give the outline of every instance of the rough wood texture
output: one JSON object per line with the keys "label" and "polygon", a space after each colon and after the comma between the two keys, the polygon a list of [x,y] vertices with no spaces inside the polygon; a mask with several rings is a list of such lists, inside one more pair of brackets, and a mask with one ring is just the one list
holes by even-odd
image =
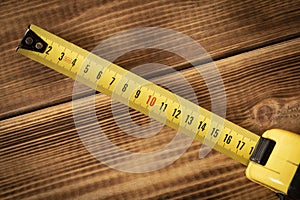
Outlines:
{"label": "rough wood texture", "polygon": [[[219,1],[215,2],[205,1],[199,3],[192,1],[125,1],[101,2],[91,1],[87,2],[81,1],[74,2],[64,1],[37,2],[33,1],[22,2],[16,1],[1,2],[1,10],[5,10],[1,15],[1,25],[0,40],[1,50],[0,55],[3,60],[0,64],[1,72],[1,102],[5,102],[5,106],[1,106],[0,118],[12,116],[44,107],[53,105],[63,101],[69,101],[72,90],[73,82],[69,79],[23,57],[15,53],[15,49],[24,33],[25,27],[32,22],[90,51],[103,40],[121,31],[137,27],[150,26],[168,28],[186,34],[201,44],[215,60],[249,50],[299,36],[299,1],[245,1],[234,4],[228,1]],[[174,59],[169,55],[165,55],[155,54],[138,54],[139,58],[135,55],[125,57],[118,63],[127,68],[146,62],[162,62],[174,67],[183,65],[182,60]],[[127,41],[118,41],[117,44]]]}
{"label": "rough wood texture", "polygon": [[[184,1],[48,1],[30,1],[26,2],[12,1],[2,1],[0,19],[2,27],[0,34],[1,58],[0,71],[0,148],[0,199],[142,199],[146,198],[153,199],[277,199],[271,191],[247,180],[244,174],[245,167],[225,156],[213,151],[205,159],[197,160],[200,144],[194,142],[185,154],[169,166],[153,172],[138,174],[127,173],[112,169],[95,159],[86,149],[79,137],[74,124],[71,97],[73,81],[51,70],[17,54],[14,50],[21,38],[28,23],[34,23],[90,51],[101,41],[123,30],[143,26],[158,26],[179,31],[193,38],[205,48],[216,61],[226,89],[227,111],[226,117],[233,122],[259,134],[270,128],[281,128],[300,133],[299,119],[300,115],[300,27],[299,1],[245,1],[233,4],[228,1],[204,2]],[[109,98],[101,94],[96,94],[96,109],[98,119],[113,143],[124,149],[134,152],[150,152],[161,148],[174,138],[175,132],[166,126],[156,136],[146,139],[137,139],[124,134],[113,121],[110,106],[111,102]],[[141,50],[126,54],[115,62],[128,69],[144,63],[160,62],[178,69],[192,85],[201,106],[210,109],[211,105],[207,88],[203,79],[195,75],[195,71],[185,60],[167,52],[155,50]],[[177,84],[175,73],[163,74],[148,74],[151,80],[169,88],[178,87],[178,93],[187,98],[191,98],[191,94]],[[146,125],[149,119],[132,110],[131,115],[137,123]],[[83,115],[81,120],[93,136],[94,131],[89,129],[92,122],[90,115]],[[76,100],[84,105],[90,97],[91,91],[86,90],[78,96],[86,97]],[[220,100],[219,95],[220,89],[217,83],[213,90],[216,95],[216,103]],[[211,64],[200,65],[207,73],[211,73]],[[178,48],[188,48],[188,44],[178,44]],[[122,159],[121,155],[114,159]],[[110,156],[110,151],[105,155]]]}

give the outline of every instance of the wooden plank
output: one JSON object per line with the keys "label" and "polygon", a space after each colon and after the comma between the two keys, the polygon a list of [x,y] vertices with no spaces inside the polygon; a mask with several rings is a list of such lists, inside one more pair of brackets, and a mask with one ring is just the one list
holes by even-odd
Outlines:
{"label": "wooden plank", "polygon": [[[80,139],[74,124],[72,110],[72,102],[68,102],[30,113],[0,121],[0,140],[1,152],[0,177],[1,199],[18,199],[22,198],[35,199],[97,199],[101,198],[122,199],[136,199],[147,198],[158,199],[175,198],[224,199],[277,199],[273,192],[263,187],[248,181],[244,175],[245,167],[225,156],[213,151],[203,159],[198,160],[199,144],[194,142],[185,154],[169,166],[153,172],[138,174],[127,173],[112,169],[97,161],[87,150]],[[260,133],[264,130],[273,127],[285,128],[300,133],[300,126],[295,122],[299,119],[300,85],[299,57],[300,38],[284,42],[217,61],[216,64],[219,68],[225,86],[227,98],[227,118],[248,129]],[[106,134],[115,145],[132,152],[150,152],[161,148],[174,138],[174,131],[165,127],[156,136],[146,139],[136,139],[125,134],[114,124],[110,108],[110,99],[102,94],[96,94],[96,109],[98,119]],[[191,83],[199,97],[201,105],[209,109],[210,105],[209,97],[203,80],[195,78],[194,68],[190,68],[181,71]],[[85,128],[91,133],[89,140],[93,140],[96,132],[90,128],[92,124],[91,116],[84,113],[85,109],[84,103],[92,97],[87,97],[76,101],[81,102],[83,114],[80,120],[85,123]],[[162,77],[154,78],[153,81],[162,80],[161,85],[174,84],[174,74],[168,74]],[[131,114],[137,123],[146,124],[147,118],[140,116],[132,110]],[[210,73],[210,64],[201,66]],[[108,151],[104,156],[111,156],[112,152]],[[185,93],[185,98],[190,98],[190,93]],[[121,155],[112,159],[121,159]],[[217,86],[214,91],[219,94]],[[181,88],[184,94],[185,88]]]}
{"label": "wooden plank", "polygon": [[[6,118],[63,102],[70,101],[72,91],[73,81],[51,70],[15,53],[14,50],[24,33],[25,27],[30,23],[36,24],[88,50],[92,50],[100,42],[122,31],[138,27],[159,27],[171,29],[187,35],[202,45],[215,60],[270,44],[299,36],[299,1],[267,1],[263,0],[255,1],[232,2],[221,0],[217,2],[209,1],[194,2],[190,1],[113,1],[106,2],[90,1],[53,1],[49,2],[33,1],[18,1],[1,1],[0,8],[6,11],[1,13],[0,20],[2,27],[0,31],[0,56],[3,60],[0,64],[0,118]],[[124,55],[115,62],[128,69],[144,63],[159,62],[176,68],[181,68],[189,65],[186,61],[169,53],[158,51],[142,51]],[[184,48],[188,49],[189,44],[178,44],[178,49]],[[116,45],[122,45],[129,41],[124,40],[116,42]],[[118,46],[111,46],[116,52]],[[118,50],[125,52],[127,48]],[[111,52],[105,52],[108,57]]]}

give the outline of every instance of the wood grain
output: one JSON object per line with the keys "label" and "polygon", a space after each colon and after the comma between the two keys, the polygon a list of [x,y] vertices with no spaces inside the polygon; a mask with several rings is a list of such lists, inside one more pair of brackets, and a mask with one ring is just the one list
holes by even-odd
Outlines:
{"label": "wood grain", "polygon": [[[245,167],[221,154],[214,152],[204,159],[198,160],[199,143],[193,143],[187,152],[173,164],[160,170],[144,174],[131,174],[112,169],[99,162],[86,150],[77,133],[74,125],[72,111],[72,102],[68,102],[37,111],[1,121],[1,181],[2,199],[30,198],[49,199],[64,199],[71,198],[86,199],[111,198],[115,199],[152,198],[158,199],[173,198],[230,199],[251,199],[255,198],[270,199],[277,199],[272,192],[247,180],[244,175]],[[262,123],[258,113],[261,106],[272,106],[277,105],[265,102],[267,98],[278,102],[286,100],[282,106],[290,106],[300,102],[299,83],[299,53],[300,39],[292,40],[218,61],[216,64],[219,68],[227,91],[228,109],[228,118],[248,129],[257,130],[252,124],[260,124],[258,131],[269,128]],[[174,131],[165,126],[157,136],[142,141],[126,135],[113,124],[113,120],[110,108],[110,99],[102,94],[96,94],[96,108],[99,121],[106,133],[111,139],[115,145],[133,152],[145,152],[159,149],[174,137]],[[207,95],[200,92],[206,89],[204,84],[198,84],[203,81],[194,78],[194,70],[190,68],[182,71],[183,75],[191,82],[201,99],[207,99]],[[86,114],[81,117],[81,121],[85,122],[87,127],[91,126],[91,116]],[[276,125],[280,127],[290,122],[289,118],[276,121]],[[173,73],[162,77],[152,79],[155,83],[157,79],[172,80]],[[288,127],[294,131],[300,132],[300,126],[295,125]],[[210,101],[201,101],[205,107],[210,107]],[[90,97],[78,99],[83,105]],[[139,117],[138,122],[145,123],[146,117]],[[250,96],[241,97],[241,91],[247,92]],[[93,140],[94,131],[90,130],[90,140]],[[265,90],[264,94],[269,98],[259,95]],[[139,115],[133,111],[132,116]],[[235,109],[239,110],[243,113],[237,113]],[[185,98],[190,98],[188,93]],[[288,81],[277,81],[280,79]],[[107,156],[112,153],[108,151]],[[83,106],[82,111],[86,111]],[[180,91],[184,91],[183,87]]]}
{"label": "wood grain", "polygon": [[[73,3],[68,1],[53,1],[49,2],[39,1],[3,1],[0,5],[3,12],[0,17],[2,28],[0,32],[0,40],[1,50],[0,55],[3,60],[0,64],[0,85],[1,101],[0,118],[5,118],[71,100],[73,81],[23,57],[15,53],[15,49],[24,33],[25,27],[30,23],[36,24],[90,51],[102,41],[122,31],[138,27],[160,27],[175,30],[187,35],[202,45],[215,60],[274,43],[299,36],[299,9],[300,5],[299,1],[263,1],[247,1],[232,3],[228,1],[219,1],[215,2],[207,1],[196,2],[192,1],[114,1],[110,2],[92,1],[77,1]],[[130,54],[124,57],[116,63],[128,69],[144,63],[156,62],[163,63],[176,68],[181,68],[189,64],[184,60],[169,54],[163,54],[159,51],[149,52],[145,51],[138,54]],[[118,46],[127,41],[116,41],[116,46],[111,49],[126,52],[126,49],[118,49]],[[178,44],[178,49],[183,48],[188,49],[189,44]],[[105,52],[108,57],[111,52]]]}
{"label": "wood grain", "polygon": [[[220,81],[211,70],[213,64],[218,67],[226,92],[226,118],[258,134],[270,128],[280,128],[300,133],[300,126],[298,122],[300,117],[300,23],[299,1],[245,1],[237,3],[222,0],[218,1],[36,1],[0,1],[0,8],[5,11],[0,14],[1,29],[0,36],[1,57],[0,70],[0,164],[0,199],[250,199],[278,199],[273,192],[246,179],[244,173],[245,167],[233,160],[217,152],[213,151],[203,159],[197,159],[201,144],[194,142],[184,154],[172,164],[159,170],[140,174],[128,173],[110,168],[89,153],[76,129],[83,128],[88,131],[87,141],[94,141],[97,134],[92,128],[95,124],[86,110],[87,103],[93,96],[93,91],[85,89],[78,93],[76,102],[82,105],[78,119],[83,124],[79,127],[74,124],[72,95],[73,81],[45,67],[13,52],[24,32],[24,28],[30,23],[36,24],[88,50],[92,50],[99,42],[120,32],[132,28],[148,26],[167,28],[186,34],[202,45],[216,62],[207,64],[201,57],[196,61],[207,76],[218,109],[222,110]],[[160,149],[170,142],[176,133],[165,125],[156,136],[145,139],[138,139],[128,135],[118,127],[112,114],[110,98],[97,93],[95,106],[98,120],[107,137],[117,146],[131,152],[147,153]],[[123,55],[114,62],[128,69],[147,63],[156,62],[171,66],[179,71],[191,85],[195,92],[200,105],[210,110],[212,105],[206,82],[186,60],[169,52],[152,49],[141,49]],[[148,71],[145,75],[152,81],[168,88],[176,88],[176,93],[188,99],[192,98],[192,93],[179,83],[178,77],[174,72]],[[92,147],[104,146],[103,156],[115,160],[123,160],[123,156],[108,149],[104,140]],[[144,126],[149,124],[150,119],[131,109],[130,116],[136,123]],[[110,47],[114,50],[126,52],[126,48],[120,49],[118,45],[129,42],[123,39]],[[188,49],[189,44],[178,44],[177,49]],[[128,109],[122,106],[116,106],[117,110],[123,111]],[[153,129],[149,128],[140,131],[141,135]],[[126,131],[131,131],[132,127],[126,125]],[[112,52],[105,52],[105,56],[110,56]]]}

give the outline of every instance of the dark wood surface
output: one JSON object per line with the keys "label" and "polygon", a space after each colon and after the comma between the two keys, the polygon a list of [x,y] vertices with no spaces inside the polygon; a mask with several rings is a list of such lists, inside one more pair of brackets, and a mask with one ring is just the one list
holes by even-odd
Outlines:
{"label": "dark wood surface", "polygon": [[[152,172],[139,174],[125,173],[108,167],[94,158],[86,149],[79,137],[74,124],[72,108],[72,92],[74,81],[52,70],[16,53],[15,48],[20,41],[28,24],[32,23],[44,28],[90,51],[102,41],[122,31],[138,27],[158,27],[171,29],[185,34],[201,44],[213,58],[220,72],[226,92],[227,108],[226,118],[239,125],[260,135],[266,130],[272,128],[280,128],[300,133],[299,119],[300,115],[300,20],[299,1],[242,1],[236,3],[221,1],[23,1],[1,1],[0,56],[2,60],[0,64],[0,148],[0,199],[147,199],[180,199],[184,198],[207,199],[277,199],[273,192],[248,180],[244,174],[246,167],[217,152],[213,151],[203,159],[198,159],[200,144],[195,142],[191,146],[176,162],[162,169]],[[156,62],[165,64],[179,70],[191,84],[196,93],[201,106],[211,110],[211,103],[206,84],[203,79],[195,77],[195,69],[185,60],[167,52],[143,49],[123,55],[116,63],[127,69],[146,63]],[[148,152],[159,149],[174,137],[175,132],[166,126],[154,137],[141,140],[131,138],[118,131],[112,117],[110,108],[111,100],[102,94],[96,94],[96,107],[98,119],[116,145],[134,152]],[[176,79],[172,73],[164,74],[149,72],[150,80],[176,87]],[[91,96],[91,92],[86,90],[79,94],[78,102],[86,102]],[[136,122],[142,124],[147,124],[147,117],[139,116]],[[187,99],[191,95],[178,85],[178,89]],[[210,63],[200,66],[210,74]],[[189,44],[178,44],[177,49],[184,48],[188,50]],[[89,126],[92,122],[88,116],[82,119]],[[218,102],[220,88],[216,87],[214,91]],[[120,40],[117,44],[129,42]],[[132,116],[138,116],[133,110]],[[200,57],[198,63],[202,62]]]}

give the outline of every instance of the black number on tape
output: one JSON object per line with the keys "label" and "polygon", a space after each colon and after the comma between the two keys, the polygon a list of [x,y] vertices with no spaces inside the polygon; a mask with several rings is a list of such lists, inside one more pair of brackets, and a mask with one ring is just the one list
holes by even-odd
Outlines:
{"label": "black number on tape", "polygon": [[98,81],[101,77],[103,72],[101,71],[99,71],[96,78]]}
{"label": "black number on tape", "polygon": [[211,136],[215,137],[215,139],[218,135],[220,130],[216,128],[213,128],[212,133],[211,131]]}
{"label": "black number on tape", "polygon": [[203,132],[205,130],[206,124],[205,122],[201,121],[200,122],[198,128],[199,129],[203,130],[201,131]]}
{"label": "black number on tape", "polygon": [[128,86],[127,82],[126,85],[125,83],[122,89],[122,92],[125,92]]}
{"label": "black number on tape", "polygon": [[112,80],[109,85],[112,85],[116,78],[114,77],[112,77]]}
{"label": "black number on tape", "polygon": [[245,142],[244,142],[240,140],[239,139],[237,146],[235,147],[239,150],[242,150],[245,144]]}
{"label": "black number on tape", "polygon": [[186,117],[185,123],[188,123],[186,124],[191,125],[194,119],[194,117],[190,115],[187,115],[187,119]]}
{"label": "black number on tape", "polygon": [[181,110],[175,108],[173,113],[172,116],[176,118],[177,120],[180,114],[181,114]]}
{"label": "black number on tape", "polygon": [[140,96],[141,90],[137,90],[136,95],[135,93],[135,98],[138,98]]}
{"label": "black number on tape", "polygon": [[84,73],[87,73],[89,70],[90,65],[88,64],[87,64],[84,70]]}
{"label": "black number on tape", "polygon": [[64,58],[65,53],[63,52],[61,52],[61,56],[57,59],[60,61]]}
{"label": "black number on tape", "polygon": [[223,142],[227,144],[230,144],[232,139],[232,136],[228,134],[226,134],[224,139]]}
{"label": "black number on tape", "polygon": [[52,46],[48,46],[48,51],[47,49],[46,53],[48,56],[51,50],[52,50]]}

